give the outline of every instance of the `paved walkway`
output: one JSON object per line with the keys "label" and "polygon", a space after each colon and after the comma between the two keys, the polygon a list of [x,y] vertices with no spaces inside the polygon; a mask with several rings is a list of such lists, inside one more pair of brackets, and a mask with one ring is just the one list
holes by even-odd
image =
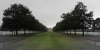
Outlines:
{"label": "paved walkway", "polygon": [[4,45],[4,46],[0,48],[0,50],[100,50],[100,47],[89,43],[90,42],[84,41],[86,40],[75,39],[68,36],[62,35],[58,33],[50,32],[45,32],[47,33],[42,33],[32,37],[26,39],[21,41],[17,41],[9,42],[5,44]]}

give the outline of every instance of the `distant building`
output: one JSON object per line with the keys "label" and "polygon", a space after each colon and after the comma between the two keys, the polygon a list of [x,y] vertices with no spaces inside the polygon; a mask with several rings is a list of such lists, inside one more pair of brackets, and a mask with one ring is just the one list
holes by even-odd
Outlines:
{"label": "distant building", "polygon": [[48,32],[52,32],[54,30],[52,28],[48,28]]}

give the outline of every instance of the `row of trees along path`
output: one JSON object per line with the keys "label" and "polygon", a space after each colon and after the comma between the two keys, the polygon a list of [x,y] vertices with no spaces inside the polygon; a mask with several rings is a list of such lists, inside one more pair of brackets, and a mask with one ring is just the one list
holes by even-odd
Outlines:
{"label": "row of trees along path", "polygon": [[82,2],[78,2],[74,9],[75,10],[73,10],[70,12],[61,14],[63,15],[60,17],[64,19],[62,21],[57,23],[55,27],[52,29],[55,31],[66,31],[67,29],[67,33],[69,29],[71,33],[71,30],[74,30],[75,31],[75,35],[76,35],[76,31],[77,29],[81,29],[83,33],[82,35],[84,36],[84,29],[92,28],[91,27],[92,23],[93,25],[93,19],[94,21],[93,16],[93,11],[89,12],[88,14],[87,11],[87,6],[85,6]]}
{"label": "row of trees along path", "polygon": [[18,34],[18,30],[23,30],[26,35],[26,30],[33,31],[47,31],[47,30],[46,26],[45,26],[36,19],[35,18],[32,14],[32,11],[28,10],[30,9],[25,6],[21,4],[12,4],[9,8],[5,9],[3,15],[4,15],[3,20],[2,27],[1,25],[1,30],[5,30],[15,32],[17,36]]}

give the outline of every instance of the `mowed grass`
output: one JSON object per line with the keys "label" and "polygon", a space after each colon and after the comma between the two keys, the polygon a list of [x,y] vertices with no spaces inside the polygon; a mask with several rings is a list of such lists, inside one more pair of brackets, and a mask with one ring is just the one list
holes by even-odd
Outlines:
{"label": "mowed grass", "polygon": [[67,36],[62,35],[58,33],[50,32],[44,32],[46,33],[42,33],[36,36],[34,36],[30,38],[17,43],[16,48],[15,46],[14,50],[82,50],[84,47],[85,46],[84,43],[81,42]]}

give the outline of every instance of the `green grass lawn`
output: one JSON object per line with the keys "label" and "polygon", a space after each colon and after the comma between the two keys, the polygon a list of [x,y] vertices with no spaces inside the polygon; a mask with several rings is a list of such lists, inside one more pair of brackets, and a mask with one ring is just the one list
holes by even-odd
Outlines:
{"label": "green grass lawn", "polygon": [[81,42],[67,36],[62,35],[58,33],[50,32],[44,32],[46,33],[42,33],[36,36],[34,36],[30,38],[17,43],[15,50],[82,50],[83,49],[85,45]]}

